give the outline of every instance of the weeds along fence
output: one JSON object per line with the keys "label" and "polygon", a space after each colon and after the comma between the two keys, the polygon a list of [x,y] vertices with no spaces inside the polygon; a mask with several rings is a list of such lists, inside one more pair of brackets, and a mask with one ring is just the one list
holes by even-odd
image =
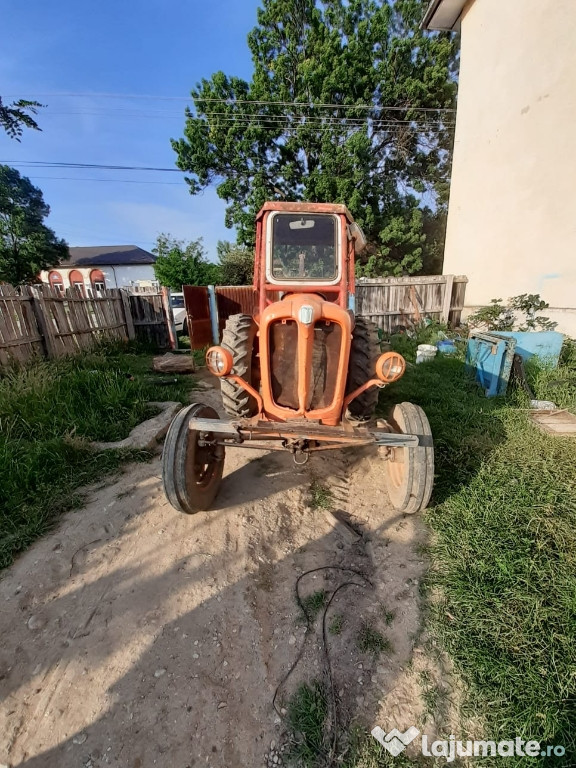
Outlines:
{"label": "weeds along fence", "polygon": [[135,297],[123,290],[113,289],[97,292],[68,289],[65,293],[49,286],[26,286],[16,289],[8,285],[0,285],[0,367],[15,363],[24,363],[35,357],[56,358],[75,354],[91,348],[98,342],[119,340],[140,339],[162,348],[170,345],[167,315],[160,291],[139,294]]}
{"label": "weeds along fence", "polygon": [[464,276],[444,275],[369,279],[358,280],[356,284],[356,313],[371,320],[386,333],[393,333],[396,329],[408,328],[427,319],[456,326],[460,324],[468,279]]}

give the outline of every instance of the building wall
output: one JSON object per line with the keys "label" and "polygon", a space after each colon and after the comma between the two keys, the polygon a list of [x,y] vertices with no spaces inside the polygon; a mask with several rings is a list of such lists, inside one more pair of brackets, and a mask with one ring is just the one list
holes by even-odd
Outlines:
{"label": "building wall", "polygon": [[462,45],[456,133],[444,267],[445,274],[466,274],[469,279],[466,295],[467,306],[485,305],[493,298],[506,298],[523,293],[538,293],[552,308],[545,313],[560,322],[558,330],[576,335],[576,0],[472,0],[464,10],[461,27]]}
{"label": "building wall", "polygon": [[[146,284],[155,281],[154,269],[152,265],[130,265],[128,266],[107,266],[97,267],[104,275],[106,284],[106,288],[120,288],[129,287],[135,284]],[[69,273],[74,269],[81,273],[84,279],[84,284],[87,289],[91,288],[90,275],[94,267],[59,267],[54,270],[60,273],[64,281],[64,289],[70,288]],[[49,271],[41,271],[40,278],[42,282],[48,283],[48,277]]]}

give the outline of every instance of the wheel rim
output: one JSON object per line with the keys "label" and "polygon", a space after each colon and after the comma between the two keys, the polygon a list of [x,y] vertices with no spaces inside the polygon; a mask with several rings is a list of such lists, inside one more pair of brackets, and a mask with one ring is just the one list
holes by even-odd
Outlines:
{"label": "wheel rim", "polygon": [[220,446],[208,446],[199,444],[201,434],[203,442],[211,441],[213,438],[213,433],[201,433],[192,429],[189,436],[187,453],[186,470],[187,483],[191,487],[195,486],[200,489],[205,489],[213,482],[218,473],[219,465],[222,461],[221,450]]}
{"label": "wheel rim", "polygon": [[407,479],[406,474],[406,470],[408,458],[407,453],[407,449],[403,448],[392,448],[394,458],[388,458],[388,483],[395,489],[399,489],[405,484]]}

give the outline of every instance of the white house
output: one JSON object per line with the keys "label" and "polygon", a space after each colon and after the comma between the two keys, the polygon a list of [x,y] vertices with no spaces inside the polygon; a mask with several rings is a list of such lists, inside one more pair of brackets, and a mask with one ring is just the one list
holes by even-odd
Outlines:
{"label": "white house", "polygon": [[96,291],[112,288],[121,288],[135,286],[149,286],[156,282],[153,266],[156,258],[152,253],[133,245],[114,246],[69,247],[70,258],[62,262],[55,269],[41,271],[40,280],[62,291],[74,286],[79,287],[83,291],[89,289]]}
{"label": "white house", "polygon": [[488,304],[492,298],[506,298],[525,293],[539,294],[551,307],[543,313],[558,322],[558,330],[576,336],[576,133],[576,0],[432,0],[422,25],[429,30],[453,30],[461,32],[461,56],[453,164],[444,263],[445,274],[466,274],[469,279],[465,296],[468,309]]}

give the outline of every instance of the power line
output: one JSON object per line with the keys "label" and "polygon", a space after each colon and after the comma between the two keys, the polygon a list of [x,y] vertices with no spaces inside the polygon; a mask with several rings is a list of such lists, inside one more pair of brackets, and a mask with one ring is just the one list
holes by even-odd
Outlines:
{"label": "power line", "polygon": [[58,168],[70,168],[89,169],[112,170],[144,171],[163,172],[172,172],[183,173],[183,171],[177,168],[166,168],[139,166],[124,166],[116,165],[94,164],[48,161],[28,161],[0,160],[0,164],[6,164],[16,166]]}
{"label": "power line", "polygon": [[120,183],[143,184],[168,185],[173,185],[182,186],[181,182],[146,181],[142,180],[112,179],[104,179],[93,177],[82,177],[78,178],[74,177],[64,177],[42,176],[29,176],[30,179],[38,180],[42,179],[76,181],[92,181],[110,183]]}
{"label": "power line", "polygon": [[[198,97],[193,100],[200,102],[228,104],[243,104],[305,107],[312,108],[365,109],[371,110],[376,109],[396,111],[450,112],[456,112],[456,108],[444,107],[426,107],[368,104],[315,103],[311,102],[260,100],[229,98],[204,98]],[[92,93],[39,93],[34,94],[8,94],[6,98],[26,98],[33,99],[46,98],[95,98],[140,99],[164,101],[191,101],[191,96],[164,96],[149,94]]]}

